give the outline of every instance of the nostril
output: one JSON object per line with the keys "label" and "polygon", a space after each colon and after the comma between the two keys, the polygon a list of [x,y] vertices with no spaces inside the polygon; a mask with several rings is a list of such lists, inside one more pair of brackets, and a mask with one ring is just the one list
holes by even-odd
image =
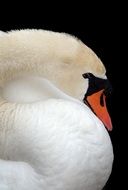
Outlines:
{"label": "nostril", "polygon": [[103,92],[100,98],[100,104],[103,108],[104,104],[103,95],[104,95]]}

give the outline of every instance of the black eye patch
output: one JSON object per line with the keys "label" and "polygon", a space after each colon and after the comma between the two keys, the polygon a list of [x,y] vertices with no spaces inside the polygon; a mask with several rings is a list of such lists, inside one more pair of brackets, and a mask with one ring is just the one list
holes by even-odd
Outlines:
{"label": "black eye patch", "polygon": [[104,93],[107,97],[112,91],[112,87],[108,79],[103,79],[95,76],[91,73],[86,73],[82,75],[84,78],[89,80],[89,86],[87,91],[86,96],[89,96],[101,90],[104,90]]}

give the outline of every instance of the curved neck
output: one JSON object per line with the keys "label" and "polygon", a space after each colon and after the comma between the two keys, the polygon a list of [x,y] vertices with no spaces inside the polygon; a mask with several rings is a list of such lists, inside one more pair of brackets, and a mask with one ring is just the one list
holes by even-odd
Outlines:
{"label": "curved neck", "polygon": [[58,88],[48,80],[42,77],[27,75],[21,75],[11,80],[7,81],[1,89],[0,92],[1,97],[9,102],[22,103],[27,103],[39,101],[43,101],[50,98],[61,99],[65,99],[75,101],[79,101],[66,94]]}

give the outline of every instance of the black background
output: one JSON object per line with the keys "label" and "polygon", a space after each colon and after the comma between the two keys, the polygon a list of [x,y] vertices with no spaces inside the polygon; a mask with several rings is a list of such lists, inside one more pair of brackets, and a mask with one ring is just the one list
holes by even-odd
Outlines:
{"label": "black background", "polygon": [[[127,100],[126,96],[127,82],[126,78],[127,74],[126,61],[124,61],[125,49],[123,43],[126,39],[125,38],[124,20],[125,14],[120,4],[117,8],[117,4],[111,5],[112,4],[96,5],[93,4],[89,6],[83,4],[81,6],[79,2],[74,10],[74,5],[70,6],[65,3],[60,3],[60,7],[52,10],[52,6],[49,2],[50,7],[46,7],[41,5],[40,9],[35,6],[33,10],[29,7],[20,11],[22,16],[19,16],[19,10],[12,16],[14,17],[10,19],[11,13],[9,14],[7,18],[0,22],[0,30],[7,31],[15,29],[20,29],[31,28],[51,30],[59,32],[64,32],[72,34],[76,36],[81,39],[84,43],[94,50],[101,59],[105,65],[107,70],[107,75],[112,84],[113,88],[113,92],[112,96],[108,100],[108,107],[113,123],[113,130],[110,134],[113,143],[115,159],[111,176],[104,190],[125,189],[126,182],[125,179],[126,173],[125,175],[126,166],[125,157],[126,159],[127,146],[126,142],[127,128],[126,116],[127,110]],[[31,11],[31,14],[27,11]]]}

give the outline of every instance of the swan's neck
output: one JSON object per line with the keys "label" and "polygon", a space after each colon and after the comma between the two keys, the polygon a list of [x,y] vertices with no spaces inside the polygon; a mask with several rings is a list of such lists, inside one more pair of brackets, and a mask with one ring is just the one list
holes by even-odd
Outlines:
{"label": "swan's neck", "polygon": [[44,78],[35,76],[30,76],[22,75],[6,82],[3,87],[3,88],[0,89],[0,93],[2,98],[10,102],[22,103],[26,103],[39,101],[43,101],[47,99],[52,98],[67,99],[77,101],[77,100],[69,96],[60,90],[48,80]]}

